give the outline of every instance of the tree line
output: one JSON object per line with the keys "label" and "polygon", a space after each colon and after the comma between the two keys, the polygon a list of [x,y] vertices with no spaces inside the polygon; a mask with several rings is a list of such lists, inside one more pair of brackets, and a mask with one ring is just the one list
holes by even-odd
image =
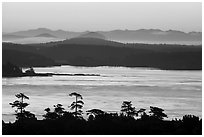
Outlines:
{"label": "tree line", "polygon": [[2,128],[3,134],[67,134],[77,134],[81,135],[88,134],[152,134],[202,134],[202,119],[196,116],[192,115],[186,115],[181,119],[164,120],[167,116],[162,108],[150,106],[150,110],[149,113],[146,113],[146,109],[142,108],[138,110],[133,106],[131,101],[123,101],[121,107],[121,113],[109,113],[99,109],[91,109],[84,112],[88,115],[88,119],[84,119],[82,115],[84,113],[82,110],[84,104],[82,95],[78,93],[74,92],[69,94],[69,96],[74,97],[74,101],[68,107],[71,111],[66,111],[62,104],[56,104],[53,111],[49,108],[45,108],[45,113],[43,116],[43,120],[38,120],[32,112],[26,110],[26,108],[29,104],[24,101],[30,98],[23,93],[16,94],[17,100],[11,103],[9,103],[13,109],[15,108],[16,121],[13,123],[6,123],[2,120],[3,124]]}
{"label": "tree line", "polygon": [[[69,112],[65,111],[65,109],[62,104],[58,104],[54,105],[54,110],[52,113],[50,108],[43,109],[46,113],[47,114],[43,115],[44,119],[47,119],[54,120],[62,116],[66,113],[70,113],[71,114],[77,118],[82,118],[83,111],[82,110],[84,104],[82,95],[78,93],[74,92],[72,93],[70,93],[69,96],[73,96],[75,97],[75,101],[72,102],[70,106],[67,107],[74,111],[73,112]],[[10,104],[12,108],[16,108],[15,113],[17,121],[21,121],[27,119],[35,119],[35,115],[29,111],[26,111],[25,109],[29,104],[25,102],[26,98],[27,100],[30,98],[23,93],[19,93],[19,94],[14,95],[19,99],[11,103],[8,104]],[[122,105],[121,106],[121,115],[128,117],[133,117],[138,116],[143,117],[148,116],[146,112],[144,111],[147,110],[142,108],[138,110],[132,105],[131,101],[123,101]],[[164,120],[162,119],[168,116],[163,112],[164,110],[160,108],[156,107],[150,106],[150,112],[149,110],[150,115],[149,116],[162,120]],[[91,117],[98,115],[108,113],[99,109],[90,109],[85,112]]]}

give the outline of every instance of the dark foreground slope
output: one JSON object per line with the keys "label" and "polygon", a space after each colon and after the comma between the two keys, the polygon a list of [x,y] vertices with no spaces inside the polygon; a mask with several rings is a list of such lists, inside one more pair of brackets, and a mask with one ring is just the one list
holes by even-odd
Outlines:
{"label": "dark foreground slope", "polygon": [[[43,111],[47,112],[43,115],[43,120],[37,120],[36,116],[31,112],[25,109],[29,104],[25,102],[25,99],[30,99],[25,94],[21,93],[15,95],[18,99],[12,103],[8,103],[12,106],[10,107],[16,108],[15,113],[16,117],[16,121],[13,123],[6,123],[2,120],[2,133],[8,135],[69,135],[134,135],[176,135],[180,134],[187,135],[198,135],[202,134],[202,119],[196,116],[192,115],[186,115],[181,118],[183,119],[165,120],[163,119],[168,117],[164,112],[162,108],[150,106],[150,111],[143,108],[137,109],[132,105],[131,101],[123,101],[120,112],[108,112],[98,109],[92,109],[85,111],[82,110],[84,104],[83,100],[82,95],[75,92],[73,92],[68,95],[74,97],[75,96],[74,102],[72,102],[70,106],[67,107],[71,109],[71,111],[66,111],[62,104],[54,105],[54,109],[47,108]],[[86,114],[87,118],[83,119]]]}
{"label": "dark foreground slope", "polygon": [[[94,43],[89,41],[93,40],[89,38],[80,38],[74,40],[74,44],[73,42],[68,40],[61,42],[49,43],[45,44],[25,45],[16,45],[7,43],[3,43],[3,53],[4,49],[14,49],[18,51],[28,52],[36,54],[43,56],[52,60],[53,62],[47,64],[55,65],[63,65],[86,66],[90,67],[95,66],[115,66],[138,67],[149,67],[161,69],[172,70],[202,70],[202,46],[193,46],[171,45],[165,45],[131,44],[124,44],[106,41],[107,40],[101,40],[93,39]],[[25,60],[25,64],[19,63],[15,65],[19,66],[26,65],[36,66],[36,63],[30,60],[28,64]],[[9,58],[13,56],[2,53],[4,54],[3,58],[3,62]],[[45,66],[48,66],[46,63]],[[79,41],[77,44],[77,40]],[[90,42],[90,44],[86,42]]]}
{"label": "dark foreground slope", "polygon": [[130,117],[114,114],[109,114],[99,115],[91,119],[86,120],[84,119],[79,119],[75,117],[68,113],[66,115],[54,120],[38,120],[34,119],[26,120],[23,122],[16,121],[15,123],[3,123],[2,127],[2,131],[3,135],[202,135],[202,121],[197,117],[189,117],[184,119],[167,121],[155,119],[150,117],[138,119],[137,120],[132,117]]}

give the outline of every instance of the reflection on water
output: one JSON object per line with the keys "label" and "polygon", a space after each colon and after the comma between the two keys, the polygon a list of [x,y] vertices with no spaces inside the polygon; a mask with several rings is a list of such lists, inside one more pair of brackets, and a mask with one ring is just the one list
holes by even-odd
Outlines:
{"label": "reflection on water", "polygon": [[93,108],[97,108],[108,111],[119,111],[123,100],[131,100],[136,108],[144,108],[149,109],[149,105],[162,107],[170,118],[176,117],[178,118],[186,114],[193,114],[201,117],[202,107],[202,84],[201,71],[172,71],[156,70],[145,68],[108,67],[81,67],[63,66],[61,67],[39,68],[34,68],[36,72],[41,73],[45,72],[62,73],[67,73],[74,74],[78,73],[89,74],[100,74],[100,76],[64,76],[42,77],[33,77],[11,78],[3,78],[2,84],[3,90],[2,88],[3,97],[2,101],[3,107],[2,109],[3,113],[3,120],[7,121],[15,119],[9,114],[14,114],[14,110],[7,104],[14,101],[16,93],[22,92],[30,97],[28,110],[29,110],[38,115],[38,119],[42,115],[45,108],[49,107],[53,108],[53,105],[59,103],[63,104],[66,110],[73,100],[68,94],[74,91],[80,93],[84,98],[84,110]]}

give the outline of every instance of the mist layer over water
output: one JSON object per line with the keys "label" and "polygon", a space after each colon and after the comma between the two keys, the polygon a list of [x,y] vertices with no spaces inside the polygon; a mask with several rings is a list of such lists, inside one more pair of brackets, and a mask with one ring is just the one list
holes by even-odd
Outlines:
{"label": "mist layer over water", "polygon": [[126,100],[132,101],[133,105],[138,109],[145,108],[149,111],[149,105],[163,108],[170,119],[175,117],[179,118],[186,114],[192,114],[201,117],[202,115],[202,71],[172,71],[158,70],[146,68],[109,67],[84,67],[63,66],[59,67],[39,68],[34,68],[35,71],[39,73],[46,73],[50,72],[55,73],[65,73],[74,74],[78,73],[89,74],[100,74],[100,76],[64,76],[42,77],[32,77],[10,78],[3,78],[2,84],[3,84],[2,88],[3,120],[8,121],[14,121],[14,110],[8,104],[16,99],[15,94],[22,92],[29,96],[31,100],[28,100],[29,106],[27,109],[36,114],[38,118],[41,118],[44,113],[44,109],[48,107],[53,108],[53,105],[60,103],[69,111],[68,107],[74,100],[74,98],[68,96],[69,93],[74,92],[80,93],[83,97],[85,103],[83,109],[85,111],[89,109],[96,108],[106,111],[120,111],[122,102]]}

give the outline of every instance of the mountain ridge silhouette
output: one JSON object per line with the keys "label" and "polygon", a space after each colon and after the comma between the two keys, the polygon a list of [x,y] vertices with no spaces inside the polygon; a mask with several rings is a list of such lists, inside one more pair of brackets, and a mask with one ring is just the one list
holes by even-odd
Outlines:
{"label": "mountain ridge silhouette", "polygon": [[84,37],[82,36],[88,37],[99,38],[126,43],[154,43],[160,44],[159,43],[173,44],[177,44],[179,43],[191,45],[191,43],[195,43],[196,45],[200,45],[202,42],[202,32],[188,32],[188,33],[176,30],[169,30],[165,31],[158,29],[145,29],[131,30],[125,29],[127,30],[121,30],[101,31],[87,31],[79,32],[60,30],[53,30],[45,28],[40,28],[36,29],[33,29],[25,31],[20,31],[11,33],[3,34],[3,42],[7,34],[12,35],[31,37],[42,34],[43,33],[47,33],[55,36],[62,39],[69,39],[79,37]]}

